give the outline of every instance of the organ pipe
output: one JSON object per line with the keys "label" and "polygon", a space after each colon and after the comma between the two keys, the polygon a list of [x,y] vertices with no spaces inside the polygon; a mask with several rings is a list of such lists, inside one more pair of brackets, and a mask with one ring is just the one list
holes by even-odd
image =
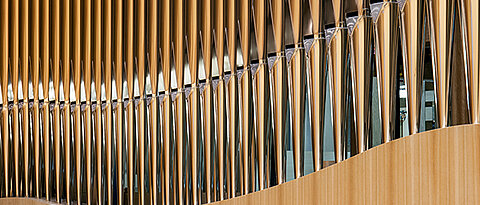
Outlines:
{"label": "organ pipe", "polygon": [[123,117],[124,113],[123,94],[123,71],[124,67],[122,55],[123,47],[122,43],[123,31],[123,7],[122,9],[123,2],[118,0],[115,4],[115,18],[114,23],[115,27],[114,64],[116,88],[117,99],[117,103],[115,108],[116,116],[116,130],[115,128],[116,136],[116,149],[117,155],[116,159],[117,163],[117,204],[123,204],[123,187],[124,182],[123,177],[124,164],[123,159],[123,153],[124,121]]}
{"label": "organ pipe", "polygon": [[287,123],[288,90],[288,73],[286,64],[285,49],[285,25],[284,21],[285,7],[285,3],[282,1],[274,0],[270,0],[270,2],[272,21],[273,33],[275,45],[275,61],[271,70],[272,96],[274,119],[274,126],[275,160],[277,177],[277,183],[280,184],[286,182],[286,132],[288,124]]}
{"label": "organ pipe", "polygon": [[[212,28],[213,0],[203,0],[202,24],[202,47],[206,80],[206,83],[202,93],[203,97],[204,123],[204,160],[205,172],[204,170],[205,178],[204,182],[205,184],[206,200],[207,204],[212,202],[212,195],[214,196],[214,149],[215,132],[214,117],[213,91],[212,78],[212,35],[213,31]],[[197,82],[191,84],[194,86],[192,92],[196,92],[196,88]],[[192,93],[192,97],[194,97],[194,93]]]}
{"label": "organ pipe", "polygon": [[91,5],[91,1],[85,1],[84,8],[84,22],[85,20],[84,29],[85,34],[84,39],[84,70],[85,103],[84,118],[84,129],[85,155],[86,161],[85,168],[86,176],[85,174],[86,192],[87,198],[86,200],[87,204],[92,204],[92,192],[93,194],[92,185],[92,151],[93,153],[92,146],[93,139],[92,120],[91,86],[92,58],[91,50],[92,46],[91,44],[92,36],[92,27],[91,16],[92,12]]}
{"label": "organ pipe", "polygon": [[[201,154],[199,151],[202,144],[202,134],[201,127],[202,123],[201,119],[200,102],[200,89],[198,86],[198,45],[199,41],[198,37],[199,27],[199,14],[200,12],[198,0],[190,0],[188,3],[188,34],[187,38],[188,44],[188,57],[191,79],[192,88],[188,97],[189,105],[189,114],[190,112],[189,121],[190,126],[189,153],[190,172],[191,184],[191,196],[192,194],[191,203],[194,204],[201,204],[201,190],[200,186],[201,182],[200,178],[202,166],[200,165],[201,159]],[[211,11],[205,6],[204,13]]]}
{"label": "organ pipe", "polygon": [[242,194],[247,194],[255,189],[254,163],[251,162],[254,151],[253,149],[254,145],[254,125],[252,121],[253,117],[253,90],[252,77],[250,67],[250,45],[251,1],[240,1],[240,21],[239,19],[240,46],[242,51],[243,69],[240,80],[240,107],[241,117],[241,147],[242,169],[243,167],[242,174],[243,180],[241,184]]}
{"label": "organ pipe", "polygon": [[10,133],[9,130],[8,91],[7,87],[8,87],[9,64],[8,60],[9,52],[9,12],[9,1],[3,1],[1,5],[1,25],[0,23],[1,28],[0,37],[1,43],[0,47],[1,51],[0,55],[1,77],[1,81],[2,103],[3,104],[1,113],[2,121],[2,140],[4,177],[4,191],[6,197],[10,196],[11,190],[9,184],[9,172],[10,160],[9,156],[10,144],[9,137]]}
{"label": "organ pipe", "polygon": [[399,26],[399,10],[397,2],[389,2],[385,1],[375,23],[376,29],[376,33],[375,48],[377,52],[376,57],[377,76],[379,93],[380,113],[382,132],[383,133],[382,138],[383,144],[395,139],[396,133],[395,127],[397,120],[397,94],[398,80],[397,76],[398,72],[397,60],[398,44],[400,36]]}
{"label": "organ pipe", "polygon": [[330,89],[332,110],[333,132],[334,140],[335,162],[342,162],[346,157],[345,139],[346,141],[346,108],[347,104],[345,103],[347,99],[347,70],[349,46],[347,44],[347,39],[348,31],[345,24],[344,4],[344,0],[333,0],[332,2],[334,10],[335,24],[335,31],[329,43],[329,61]]}
{"label": "organ pipe", "polygon": [[228,95],[228,111],[229,135],[228,139],[229,143],[228,147],[229,185],[228,195],[230,199],[236,196],[236,184],[239,179],[237,179],[237,171],[236,163],[239,159],[239,155],[238,151],[239,147],[239,112],[239,102],[238,104],[239,96],[236,61],[236,51],[237,47],[236,43],[237,37],[236,0],[229,0],[227,4],[227,23],[226,27],[228,52],[231,75],[227,83]]}
{"label": "organ pipe", "polygon": [[225,29],[225,4],[224,0],[216,0],[215,8],[217,12],[215,18],[215,25],[214,40],[218,65],[219,79],[215,94],[216,98],[214,103],[216,107],[216,143],[216,158],[215,163],[218,174],[218,178],[217,183],[220,201],[225,199],[225,194],[224,196],[225,188],[226,161],[227,145],[227,120],[226,93],[224,57]]}
{"label": "organ pipe", "polygon": [[[254,15],[255,37],[256,37],[259,65],[254,75],[255,89],[255,103],[256,113],[255,111],[257,121],[256,126],[256,133],[257,138],[256,143],[256,155],[258,167],[258,178],[259,190],[263,190],[267,183],[268,177],[266,177],[266,166],[269,164],[265,154],[268,153],[268,147],[270,128],[270,97],[270,93],[269,70],[267,62],[266,37],[267,27],[267,0],[259,0],[254,2],[253,9]],[[255,179],[254,175],[254,171],[251,176]]]}
{"label": "organ pipe", "polygon": [[325,13],[324,5],[324,1],[310,0],[310,7],[312,16],[314,39],[314,41],[308,53],[310,61],[309,80],[310,99],[311,121],[312,137],[311,135],[312,142],[313,160],[314,170],[317,171],[323,167],[323,144],[324,124],[325,106],[327,74],[326,69],[326,40],[324,30],[324,11]]}
{"label": "organ pipe", "polygon": [[294,170],[294,179],[301,178],[304,174],[304,135],[305,131],[304,124],[305,115],[306,81],[305,56],[305,49],[303,43],[303,0],[290,0],[289,2],[293,35],[295,47],[292,58],[290,60],[289,77],[291,94],[292,126],[292,135]]}
{"label": "organ pipe", "polygon": [[32,2],[31,15],[32,13],[32,35],[31,39],[32,43],[31,58],[31,67],[33,71],[32,79],[34,99],[33,106],[33,125],[32,130],[34,145],[34,162],[35,166],[34,170],[35,178],[34,196],[40,199],[40,116],[39,93],[40,69],[39,39],[40,27],[39,22],[40,8],[39,3],[39,1]]}
{"label": "organ pipe", "polygon": [[144,50],[145,52],[145,1],[141,0],[137,2],[137,33],[136,37],[137,47],[137,60],[138,64],[136,66],[137,75],[139,87],[139,99],[137,115],[138,125],[137,133],[138,133],[137,139],[138,147],[138,165],[139,163],[138,176],[139,204],[145,204],[145,147],[146,127],[145,123],[146,117],[145,82],[146,82],[145,55]]}
{"label": "organ pipe", "polygon": [[80,0],[73,1],[74,10],[73,11],[73,50],[73,60],[74,78],[75,96],[74,119],[75,153],[75,169],[76,196],[77,204],[81,204],[82,184],[81,180],[82,170],[82,146],[82,134],[81,130],[82,126],[81,119],[81,73],[80,60],[81,56],[80,49],[81,51],[80,43],[81,39],[80,38]]}
{"label": "organ pipe", "polygon": [[361,153],[367,150],[371,141],[371,114],[372,82],[373,45],[373,20],[370,15],[369,2],[368,0],[363,0],[361,1],[357,1],[357,8],[359,15],[359,17],[350,36],[351,50],[351,70],[353,82],[352,83],[353,87],[356,135],[356,143],[357,153]]}
{"label": "organ pipe", "polygon": [[[22,138],[23,150],[23,164],[28,165],[30,162],[30,143],[29,136],[30,132],[29,115],[29,69],[30,65],[29,56],[29,37],[28,39],[29,31],[29,2],[25,0],[21,1],[20,16],[20,26],[21,24],[20,33],[20,59],[21,79],[22,83],[23,99],[22,112],[22,131],[21,129],[23,140]],[[23,192],[23,196],[30,197],[29,177],[29,166],[25,166],[24,167],[24,179]],[[17,189],[20,189],[18,183],[17,185]],[[19,194],[17,191],[17,197]]]}
{"label": "organ pipe", "polygon": [[478,23],[474,23],[479,20],[480,11],[480,7],[478,1],[464,0],[458,1],[459,5],[461,17],[461,29],[463,40],[463,51],[465,63],[466,73],[466,83],[468,91],[468,98],[470,114],[470,122],[476,124],[480,124],[480,72],[480,68],[478,60],[480,56],[478,49],[479,48],[474,46],[478,44]]}
{"label": "organ pipe", "polygon": [[165,22],[162,27],[162,69],[165,92],[165,95],[162,101],[162,111],[163,115],[162,117],[163,155],[163,184],[162,188],[163,198],[164,203],[167,204],[172,203],[173,198],[170,194],[172,190],[170,180],[171,174],[174,174],[171,168],[174,164],[171,164],[173,153],[174,152],[170,150],[173,143],[174,132],[173,134],[173,120],[171,92],[171,81],[170,83],[171,75],[170,71],[171,67],[170,61],[171,55],[171,9],[171,0],[164,0],[162,7],[162,18]]}
{"label": "organ pipe", "polygon": [[405,79],[407,90],[409,121],[409,128],[410,134],[418,133],[420,128],[420,115],[422,92],[422,85],[424,69],[425,43],[426,34],[425,29],[425,12],[425,1],[421,0],[408,0],[404,5],[401,11],[401,31],[404,67]]}
{"label": "organ pipe", "polygon": [[432,56],[434,81],[435,85],[435,100],[436,106],[437,126],[441,128],[447,127],[448,121],[448,114],[451,76],[452,64],[454,16],[454,1],[450,0],[429,0],[428,4],[430,24],[430,33]]}
{"label": "organ pipe", "polygon": [[135,107],[134,90],[134,60],[133,41],[134,43],[133,35],[134,31],[133,20],[134,22],[133,9],[134,4],[133,0],[128,0],[126,4],[127,11],[126,12],[126,62],[127,82],[128,98],[129,100],[127,104],[127,140],[128,164],[127,168],[128,184],[128,204],[134,204],[134,155],[135,151],[134,148],[135,126],[135,112],[134,105]]}
{"label": "organ pipe", "polygon": [[175,178],[177,202],[180,205],[185,204],[185,196],[183,184],[185,179],[186,168],[185,159],[185,153],[187,134],[186,104],[186,99],[184,87],[184,36],[185,32],[184,23],[185,5],[183,0],[174,2],[174,12],[175,16],[174,20],[175,22],[173,27],[174,31],[174,55],[177,86],[180,92],[176,94],[174,102],[175,116],[175,150],[176,173]]}
{"label": "organ pipe", "polygon": [[12,45],[11,53],[10,55],[12,59],[13,64],[11,69],[12,81],[13,101],[12,116],[12,130],[14,161],[14,168],[15,196],[20,196],[20,180],[19,143],[19,116],[18,93],[18,81],[19,67],[21,66],[18,61],[19,57],[19,1],[13,2],[11,18],[10,22],[12,23],[12,29],[11,33],[12,35],[10,40]]}
{"label": "organ pipe", "polygon": [[[275,0],[237,1],[233,0],[127,1],[61,1],[57,0],[31,1],[22,0],[0,2],[0,70],[1,104],[0,193],[6,197],[34,197],[59,203],[116,204],[191,204],[210,203],[265,189],[286,182],[287,166],[293,166],[293,178],[302,178],[305,168],[304,157],[311,144],[313,171],[320,171],[330,158],[323,157],[326,123],[325,109],[330,105],[332,113],[334,162],[341,162],[351,155],[364,152],[373,145],[372,119],[373,91],[378,90],[382,142],[390,142],[401,134],[400,100],[406,96],[410,133],[418,133],[423,121],[420,116],[424,90],[424,67],[428,68],[427,47],[432,49],[436,121],[439,127],[447,127],[450,99],[450,84],[454,34],[461,34],[470,122],[479,123],[477,42],[476,25],[480,4],[470,0],[451,1],[429,0],[384,1],[379,8],[368,0],[332,0],[333,22],[328,1],[310,0],[306,6],[303,0]],[[347,96],[349,83],[352,83],[354,114],[349,116]],[[453,30],[455,12],[459,12],[459,30]],[[399,71],[398,57],[402,57],[403,76]],[[376,73],[378,88],[373,87],[373,74]],[[406,92],[399,86],[403,77],[406,87]],[[352,117],[356,120],[353,128],[348,122]],[[347,140],[351,133],[356,135],[355,139]],[[324,30],[332,22],[335,28]],[[354,13],[359,17],[345,17]]]}
{"label": "organ pipe", "polygon": [[[156,205],[157,203],[157,150],[158,128],[158,101],[157,97],[158,87],[158,80],[157,51],[158,47],[157,42],[157,1],[149,1],[149,10],[148,14],[149,14],[148,20],[149,24],[148,33],[148,38],[149,62],[151,87],[152,91],[152,96],[150,104],[150,123],[151,127],[150,142],[150,159],[149,163],[150,169],[150,179],[149,183],[150,189],[150,203]],[[120,60],[117,62],[121,62],[121,58]],[[119,78],[121,79],[121,75]]]}

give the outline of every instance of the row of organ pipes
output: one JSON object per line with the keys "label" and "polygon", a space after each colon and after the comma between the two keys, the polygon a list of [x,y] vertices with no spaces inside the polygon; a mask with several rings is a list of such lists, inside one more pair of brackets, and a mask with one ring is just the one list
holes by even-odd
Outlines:
{"label": "row of organ pipes", "polygon": [[[357,154],[371,147],[371,110],[374,68],[378,79],[379,103],[383,144],[393,140],[396,136],[398,84],[398,61],[402,60],[408,96],[409,129],[411,134],[419,132],[426,35],[430,37],[433,66],[437,127],[442,128],[448,125],[453,33],[461,31],[470,123],[480,123],[479,16],[480,8],[478,0],[428,0],[384,1],[377,16],[372,15],[369,0],[355,0],[358,17],[352,31],[346,27],[345,0],[332,0],[335,32],[327,38],[325,30],[327,0],[137,0],[86,0],[70,0],[12,1],[2,0],[0,5],[1,133],[0,193],[2,197],[36,197],[63,203],[112,204],[197,204],[222,200],[264,189],[286,182],[286,141],[292,138],[294,170],[294,179],[304,176],[304,153],[305,123],[310,123],[314,171],[323,169],[323,150],[325,103],[327,97],[331,98],[335,163],[346,159],[347,84],[352,83]],[[313,42],[307,51],[304,45],[304,8],[309,8],[312,25]],[[286,56],[286,21],[290,21],[293,36],[292,55]],[[274,42],[274,64],[268,64],[267,42]],[[455,7],[460,13],[461,30],[454,30]],[[267,26],[271,22],[274,41],[267,41]],[[251,63],[252,52],[257,52],[255,70]],[[217,63],[218,73],[214,75],[212,63]],[[310,116],[306,118],[306,105],[310,106]],[[189,85],[185,84],[188,72],[190,79]],[[252,49],[252,37],[257,45]],[[400,51],[404,59],[397,59]],[[331,96],[325,96],[328,88]]]}

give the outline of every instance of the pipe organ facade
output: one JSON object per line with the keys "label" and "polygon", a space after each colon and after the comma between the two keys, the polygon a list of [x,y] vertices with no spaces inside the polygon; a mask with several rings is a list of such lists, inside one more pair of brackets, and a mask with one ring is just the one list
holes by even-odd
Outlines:
{"label": "pipe organ facade", "polygon": [[30,197],[58,203],[117,204],[200,204],[226,200],[280,185],[367,151],[376,145],[427,130],[455,125],[453,102],[459,100],[451,97],[455,89],[464,89],[467,112],[459,114],[472,124],[480,124],[479,0],[160,0],[37,0],[0,1],[0,86],[1,90],[0,141],[0,197]]}

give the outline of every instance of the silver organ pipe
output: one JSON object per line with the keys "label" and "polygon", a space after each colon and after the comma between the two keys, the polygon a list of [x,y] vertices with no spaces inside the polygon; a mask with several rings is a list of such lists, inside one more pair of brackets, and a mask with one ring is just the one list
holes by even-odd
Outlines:
{"label": "silver organ pipe", "polygon": [[[437,127],[449,126],[450,98],[451,76],[455,34],[461,33],[469,113],[471,123],[480,123],[477,24],[480,5],[474,0],[428,0],[384,1],[378,8],[368,0],[259,0],[255,1],[233,0],[149,0],[65,1],[53,0],[23,1],[3,1],[0,5],[0,66],[1,108],[0,197],[34,197],[59,203],[116,204],[199,204],[225,200],[269,188],[306,174],[311,150],[313,171],[320,171],[324,165],[342,161],[354,154],[359,154],[374,146],[374,94],[378,88],[380,117],[381,141],[385,144],[400,135],[400,98],[406,98],[409,134],[421,132],[425,75],[431,49]],[[354,112],[348,110],[348,85],[352,83]],[[458,14],[461,30],[454,30],[454,16]],[[331,146],[333,155],[326,155],[326,146]],[[353,30],[348,28],[349,19],[354,19]],[[324,120],[332,117],[332,129]],[[328,138],[332,138],[333,144],[326,144]],[[354,117],[355,124],[346,123]],[[404,82],[406,91],[399,86]]]}

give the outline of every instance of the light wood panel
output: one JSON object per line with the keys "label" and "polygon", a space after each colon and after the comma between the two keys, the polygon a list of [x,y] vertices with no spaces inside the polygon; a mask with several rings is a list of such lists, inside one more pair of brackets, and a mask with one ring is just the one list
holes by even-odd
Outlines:
{"label": "light wood panel", "polygon": [[261,191],[212,204],[222,205],[253,204],[366,204],[480,204],[480,124],[457,126],[433,130],[409,136],[378,146],[344,161],[298,179]]}
{"label": "light wood panel", "polygon": [[0,198],[0,204],[5,205],[51,205],[56,204],[56,203],[43,200],[39,199],[31,198]]}

